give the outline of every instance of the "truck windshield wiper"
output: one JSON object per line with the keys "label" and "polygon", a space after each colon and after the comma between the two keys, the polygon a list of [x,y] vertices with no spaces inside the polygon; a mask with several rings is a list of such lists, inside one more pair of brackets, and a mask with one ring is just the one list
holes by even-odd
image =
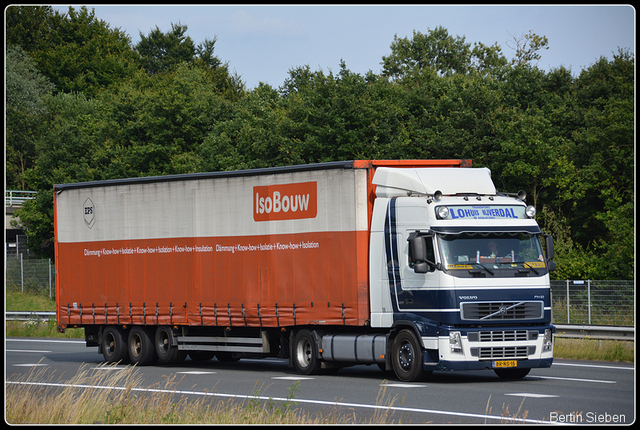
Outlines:
{"label": "truck windshield wiper", "polygon": [[530,265],[528,265],[528,262],[520,261],[514,263],[517,264],[523,264],[523,266],[525,269],[529,269],[533,271],[536,275],[539,275],[539,272],[534,268]]}
{"label": "truck windshield wiper", "polygon": [[493,272],[491,270],[481,263],[477,262],[474,263],[478,265],[481,267],[489,273],[494,276],[495,276]]}

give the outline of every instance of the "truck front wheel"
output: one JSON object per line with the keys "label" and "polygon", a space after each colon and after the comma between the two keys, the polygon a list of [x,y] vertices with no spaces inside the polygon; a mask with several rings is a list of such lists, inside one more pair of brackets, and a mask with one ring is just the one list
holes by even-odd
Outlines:
{"label": "truck front wheel", "polygon": [[103,331],[101,339],[101,348],[104,359],[108,363],[115,363],[128,361],[126,334],[123,330],[115,326],[107,326]]}
{"label": "truck front wheel", "polygon": [[393,342],[392,349],[392,355],[391,359],[393,369],[399,380],[406,382],[411,382],[420,380],[425,377],[425,373],[422,367],[423,355],[422,349],[419,341],[412,330],[404,329],[398,333]]}
{"label": "truck front wheel", "polygon": [[173,334],[170,327],[166,326],[160,326],[156,329],[155,336],[155,351],[161,364],[176,364],[182,362],[186,357],[188,351],[179,350],[177,346],[171,344],[172,342]]}
{"label": "truck front wheel", "polygon": [[320,362],[317,357],[317,347],[313,336],[311,332],[307,330],[301,330],[294,336],[292,355],[293,363],[296,369],[301,374],[308,375],[318,373],[321,367]]}

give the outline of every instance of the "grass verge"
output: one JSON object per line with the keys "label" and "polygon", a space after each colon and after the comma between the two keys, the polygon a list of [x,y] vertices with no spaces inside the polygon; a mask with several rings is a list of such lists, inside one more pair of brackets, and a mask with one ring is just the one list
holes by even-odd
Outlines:
{"label": "grass verge", "polygon": [[255,395],[243,398],[227,399],[212,395],[188,396],[176,391],[177,383],[174,378],[168,378],[164,386],[141,387],[141,375],[135,366],[128,366],[123,369],[109,369],[109,364],[95,370],[84,365],[70,381],[54,381],[53,374],[47,374],[45,368],[36,368],[19,379],[6,382],[6,421],[11,424],[232,424],[391,424],[393,412],[390,407],[394,400],[386,398],[382,387],[379,401],[389,402],[387,407],[380,408],[379,412],[358,421],[353,411],[346,412],[337,408],[326,409],[313,416],[296,408],[295,395],[298,389],[299,381],[294,382],[286,399],[277,401],[259,396],[259,389],[255,391]]}

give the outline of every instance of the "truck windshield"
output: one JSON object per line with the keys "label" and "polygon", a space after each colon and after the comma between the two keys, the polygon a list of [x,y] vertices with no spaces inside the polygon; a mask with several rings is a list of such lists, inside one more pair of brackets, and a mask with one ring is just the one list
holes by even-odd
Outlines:
{"label": "truck windshield", "polygon": [[437,236],[441,255],[446,270],[456,271],[467,271],[471,269],[483,269],[492,274],[503,269],[530,269],[536,274],[546,267],[541,246],[537,235],[526,233],[481,233],[448,234],[441,234]]}

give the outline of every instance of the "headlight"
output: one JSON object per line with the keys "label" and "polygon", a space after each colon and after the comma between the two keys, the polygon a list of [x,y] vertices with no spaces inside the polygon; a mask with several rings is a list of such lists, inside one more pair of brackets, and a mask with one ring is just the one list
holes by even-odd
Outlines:
{"label": "headlight", "polygon": [[552,350],[552,341],[553,343],[552,330],[550,329],[545,329],[543,343],[543,350],[546,351]]}
{"label": "headlight", "polygon": [[436,208],[436,214],[438,219],[446,219],[449,215],[449,211],[448,207],[444,206],[440,206]]}
{"label": "headlight", "polygon": [[536,214],[536,208],[530,205],[528,206],[527,206],[525,211],[526,215],[530,218],[533,218]]}
{"label": "headlight", "polygon": [[460,332],[451,332],[449,338],[450,351],[453,353],[462,353],[462,347],[461,336]]}

